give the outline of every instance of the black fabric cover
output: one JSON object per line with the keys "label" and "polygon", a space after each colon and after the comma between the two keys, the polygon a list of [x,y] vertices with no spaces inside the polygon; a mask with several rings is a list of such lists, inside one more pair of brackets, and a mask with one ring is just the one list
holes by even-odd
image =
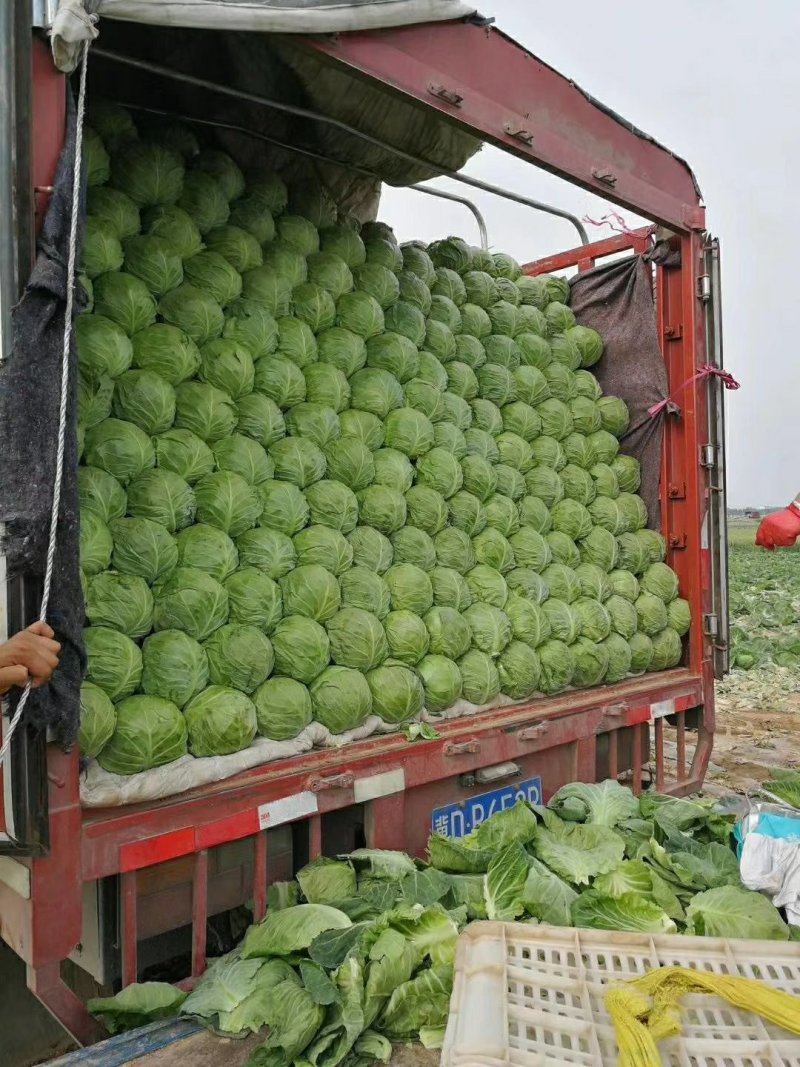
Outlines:
{"label": "black fabric cover", "polygon": [[659,344],[650,264],[644,257],[634,256],[578,274],[570,280],[571,292],[570,305],[580,324],[597,330],[604,339],[604,353],[597,365],[591,368],[606,394],[620,397],[628,404],[631,418],[629,428],[621,443],[621,452],[639,458],[642,470],[641,495],[647,507],[650,527],[657,530],[662,526],[659,490],[663,428],[663,414],[652,419],[647,410],[668,396],[668,385],[666,369]]}
{"label": "black fabric cover", "polygon": [[[0,370],[0,439],[3,451],[0,466],[0,522],[6,525],[4,546],[9,577],[22,576],[33,581],[44,576],[51,513],[58,427],[75,136],[74,104],[69,100],[66,139],[56,175],[54,191],[38,245],[36,263],[21,300],[14,310],[11,354]],[[73,340],[70,369],[68,413],[57,548],[47,620],[62,644],[61,663],[48,684],[31,693],[23,718],[37,727],[51,727],[60,741],[69,746],[78,734],[80,685],[86,663],[83,642],[84,607],[79,568],[79,510],[77,480],[77,351]],[[76,284],[74,312],[79,313],[84,290]],[[82,237],[82,203],[78,253]]]}

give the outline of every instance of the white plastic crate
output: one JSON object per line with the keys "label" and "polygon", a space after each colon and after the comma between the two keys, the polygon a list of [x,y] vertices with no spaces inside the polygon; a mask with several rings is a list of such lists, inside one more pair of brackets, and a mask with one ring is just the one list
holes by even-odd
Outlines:
{"label": "white plastic crate", "polygon": [[[567,1065],[614,1067],[619,1061],[614,1029],[604,1006],[604,994],[609,983],[634,978],[660,966],[682,966],[716,974],[753,978],[800,997],[800,943],[730,940],[674,935],[656,936],[496,922],[471,923],[458,941],[454,986],[440,1067],[551,1067]],[[682,1036],[659,1043],[663,1062],[671,1067],[800,1067],[800,1038],[716,997],[694,994],[681,1000]]]}

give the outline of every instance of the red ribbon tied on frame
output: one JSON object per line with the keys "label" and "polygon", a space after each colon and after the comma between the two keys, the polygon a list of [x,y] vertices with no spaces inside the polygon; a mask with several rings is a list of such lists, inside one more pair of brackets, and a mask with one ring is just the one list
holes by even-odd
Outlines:
{"label": "red ribbon tied on frame", "polygon": [[[615,211],[611,211],[598,220],[592,219],[589,215],[583,216],[582,221],[587,224],[599,228],[607,226],[614,232],[627,236],[636,237],[640,237],[640,231],[630,228],[623,217]],[[652,225],[648,228],[648,232],[653,233],[656,231],[656,227]]]}
{"label": "red ribbon tied on frame", "polygon": [[[677,392],[680,393],[697,381],[715,377],[719,378],[726,389],[735,390],[740,389],[740,384],[730,372],[707,363],[702,366],[697,373],[681,385]],[[663,400],[652,406],[648,410],[649,417],[654,418],[672,405],[677,407],[669,396]]]}

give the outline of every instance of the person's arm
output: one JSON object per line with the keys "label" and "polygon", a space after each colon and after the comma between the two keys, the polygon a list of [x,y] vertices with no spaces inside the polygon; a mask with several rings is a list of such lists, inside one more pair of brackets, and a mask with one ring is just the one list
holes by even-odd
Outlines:
{"label": "person's arm", "polygon": [[778,548],[792,547],[800,536],[800,493],[787,508],[766,516],[759,525],[755,541],[756,545],[771,550]]}
{"label": "person's arm", "polygon": [[54,640],[54,632],[46,623],[36,622],[26,629],[17,633],[6,642],[0,645],[0,696],[4,695],[15,686],[23,687],[30,681],[35,689],[49,680],[59,661],[60,644]]}

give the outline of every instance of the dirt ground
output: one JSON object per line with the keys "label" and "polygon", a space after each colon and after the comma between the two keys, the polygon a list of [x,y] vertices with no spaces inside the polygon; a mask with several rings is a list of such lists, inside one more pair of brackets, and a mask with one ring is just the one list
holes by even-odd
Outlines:
{"label": "dirt ground", "polygon": [[440,1060],[440,1055],[438,1051],[427,1050],[419,1046],[396,1047],[388,1067],[438,1067]]}
{"label": "dirt ground", "polygon": [[752,793],[768,778],[772,767],[788,769],[800,767],[800,694],[797,690],[798,682],[797,671],[773,669],[768,672],[738,672],[718,686],[716,730],[714,748],[706,781],[706,791],[714,796],[732,792],[743,794]]}

